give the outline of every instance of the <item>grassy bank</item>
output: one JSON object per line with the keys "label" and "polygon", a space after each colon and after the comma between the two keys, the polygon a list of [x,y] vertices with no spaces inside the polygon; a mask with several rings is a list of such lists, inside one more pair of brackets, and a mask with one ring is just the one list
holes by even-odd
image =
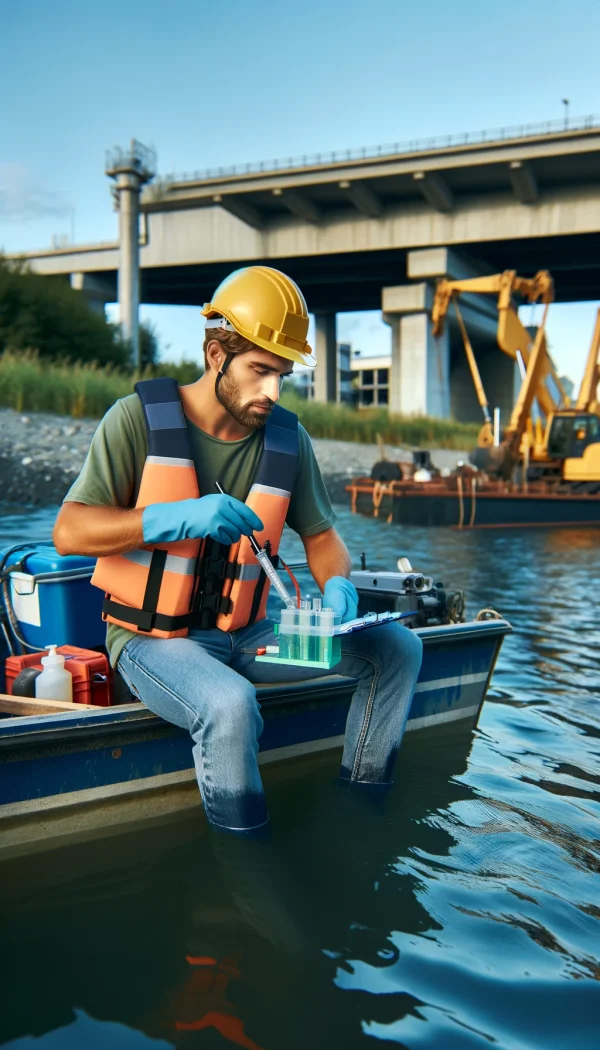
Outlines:
{"label": "grassy bank", "polygon": [[458,423],[452,420],[445,420],[422,416],[402,416],[389,413],[384,409],[364,409],[359,411],[343,406],[306,401],[290,395],[284,395],[281,400],[284,405],[297,413],[302,423],[313,438],[326,438],[364,443],[376,443],[378,434],[387,445],[469,450],[475,446],[480,425]]}
{"label": "grassy bank", "polygon": [[[179,365],[165,364],[141,375],[125,372],[106,366],[49,362],[32,353],[17,354],[7,351],[0,356],[0,405],[20,412],[31,411],[48,412],[80,418],[100,418],[116,400],[132,392],[136,380],[157,375],[170,375],[185,383],[193,382],[200,372],[191,361]],[[404,417],[388,414],[385,409],[355,410],[337,405],[308,402],[287,392],[281,402],[296,412],[311,436],[374,444],[379,433],[387,444],[445,448],[469,449],[475,445],[478,426],[424,417]]]}
{"label": "grassy bank", "polygon": [[158,366],[141,374],[121,371],[109,365],[77,364],[47,361],[30,352],[16,354],[6,350],[0,357],[0,405],[20,411],[35,411],[69,415],[75,418],[100,418],[116,400],[133,392],[135,382],[139,379],[160,375],[174,376],[182,383],[193,382],[200,375],[197,367],[191,362]]}

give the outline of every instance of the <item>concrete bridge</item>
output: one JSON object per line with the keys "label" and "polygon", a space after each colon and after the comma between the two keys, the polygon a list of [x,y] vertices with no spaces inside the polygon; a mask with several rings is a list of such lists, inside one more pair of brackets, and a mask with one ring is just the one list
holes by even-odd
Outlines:
{"label": "concrete bridge", "polygon": [[[418,142],[161,178],[146,186],[142,192],[140,234],[141,302],[202,306],[222,278],[236,266],[260,262],[278,266],[298,281],[316,318],[318,367],[314,392],[322,400],[334,400],[336,386],[335,313],[346,310],[382,309],[394,336],[389,406],[396,411],[479,418],[458,339],[451,326],[443,340],[432,340],[429,316],[432,289],[436,276],[466,277],[510,268],[526,275],[545,267],[553,273],[558,301],[578,301],[600,297],[600,119],[590,118]],[[38,272],[67,278],[95,303],[115,302],[122,245],[111,243],[27,253],[30,263]],[[491,383],[494,402],[506,408],[513,398],[514,364],[495,350],[493,305],[474,301],[464,307],[484,381]]]}

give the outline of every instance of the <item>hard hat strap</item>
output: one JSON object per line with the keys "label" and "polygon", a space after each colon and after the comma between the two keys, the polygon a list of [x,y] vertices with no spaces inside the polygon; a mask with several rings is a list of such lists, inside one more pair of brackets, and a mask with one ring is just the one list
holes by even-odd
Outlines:
{"label": "hard hat strap", "polygon": [[[205,329],[219,329],[233,332],[237,331],[228,319],[222,316],[207,319],[205,323]],[[228,368],[233,358],[234,354],[229,351],[225,351],[225,359],[217,375],[215,383],[215,393],[217,392],[220,382]]]}
{"label": "hard hat strap", "polygon": [[215,383],[215,395],[217,391],[220,383],[220,382],[230,365],[232,360],[235,355],[231,351],[226,351],[224,361],[217,375]]}

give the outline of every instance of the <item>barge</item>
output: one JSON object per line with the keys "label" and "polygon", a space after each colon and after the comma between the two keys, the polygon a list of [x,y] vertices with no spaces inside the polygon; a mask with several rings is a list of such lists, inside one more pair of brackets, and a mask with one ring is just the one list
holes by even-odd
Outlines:
{"label": "barge", "polygon": [[368,516],[383,517],[389,522],[407,525],[477,528],[543,526],[600,527],[600,483],[587,487],[563,489],[543,481],[528,483],[524,489],[499,479],[482,482],[480,478],[453,476],[419,483],[410,479],[382,481],[369,477],[355,477],[345,489],[349,493],[352,512]]}

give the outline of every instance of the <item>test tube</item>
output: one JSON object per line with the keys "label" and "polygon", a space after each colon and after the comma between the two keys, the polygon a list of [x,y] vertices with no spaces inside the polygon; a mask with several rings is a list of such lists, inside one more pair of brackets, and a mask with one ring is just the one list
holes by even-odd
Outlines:
{"label": "test tube", "polygon": [[295,609],[286,607],[281,610],[281,616],[280,627],[278,635],[279,645],[279,658],[294,659],[296,655],[294,651],[294,637],[293,632],[295,624]]}
{"label": "test tube", "polygon": [[322,603],[321,597],[313,598],[312,607],[312,622],[315,629],[315,635],[311,637],[312,649],[312,659],[321,663],[322,657],[322,647],[320,633],[320,627]]}
{"label": "test tube", "polygon": [[[330,663],[332,654],[332,635],[334,624],[334,609],[327,607],[320,612],[320,625],[322,633],[319,638],[320,655],[319,658],[322,663]],[[326,631],[331,633],[325,633]]]}
{"label": "test tube", "polygon": [[[310,634],[301,632],[299,635],[299,658],[304,661],[310,660],[312,656],[311,649],[311,639]],[[301,600],[300,609],[298,619],[300,628],[309,628],[312,622],[311,605],[310,601],[306,600]]]}

